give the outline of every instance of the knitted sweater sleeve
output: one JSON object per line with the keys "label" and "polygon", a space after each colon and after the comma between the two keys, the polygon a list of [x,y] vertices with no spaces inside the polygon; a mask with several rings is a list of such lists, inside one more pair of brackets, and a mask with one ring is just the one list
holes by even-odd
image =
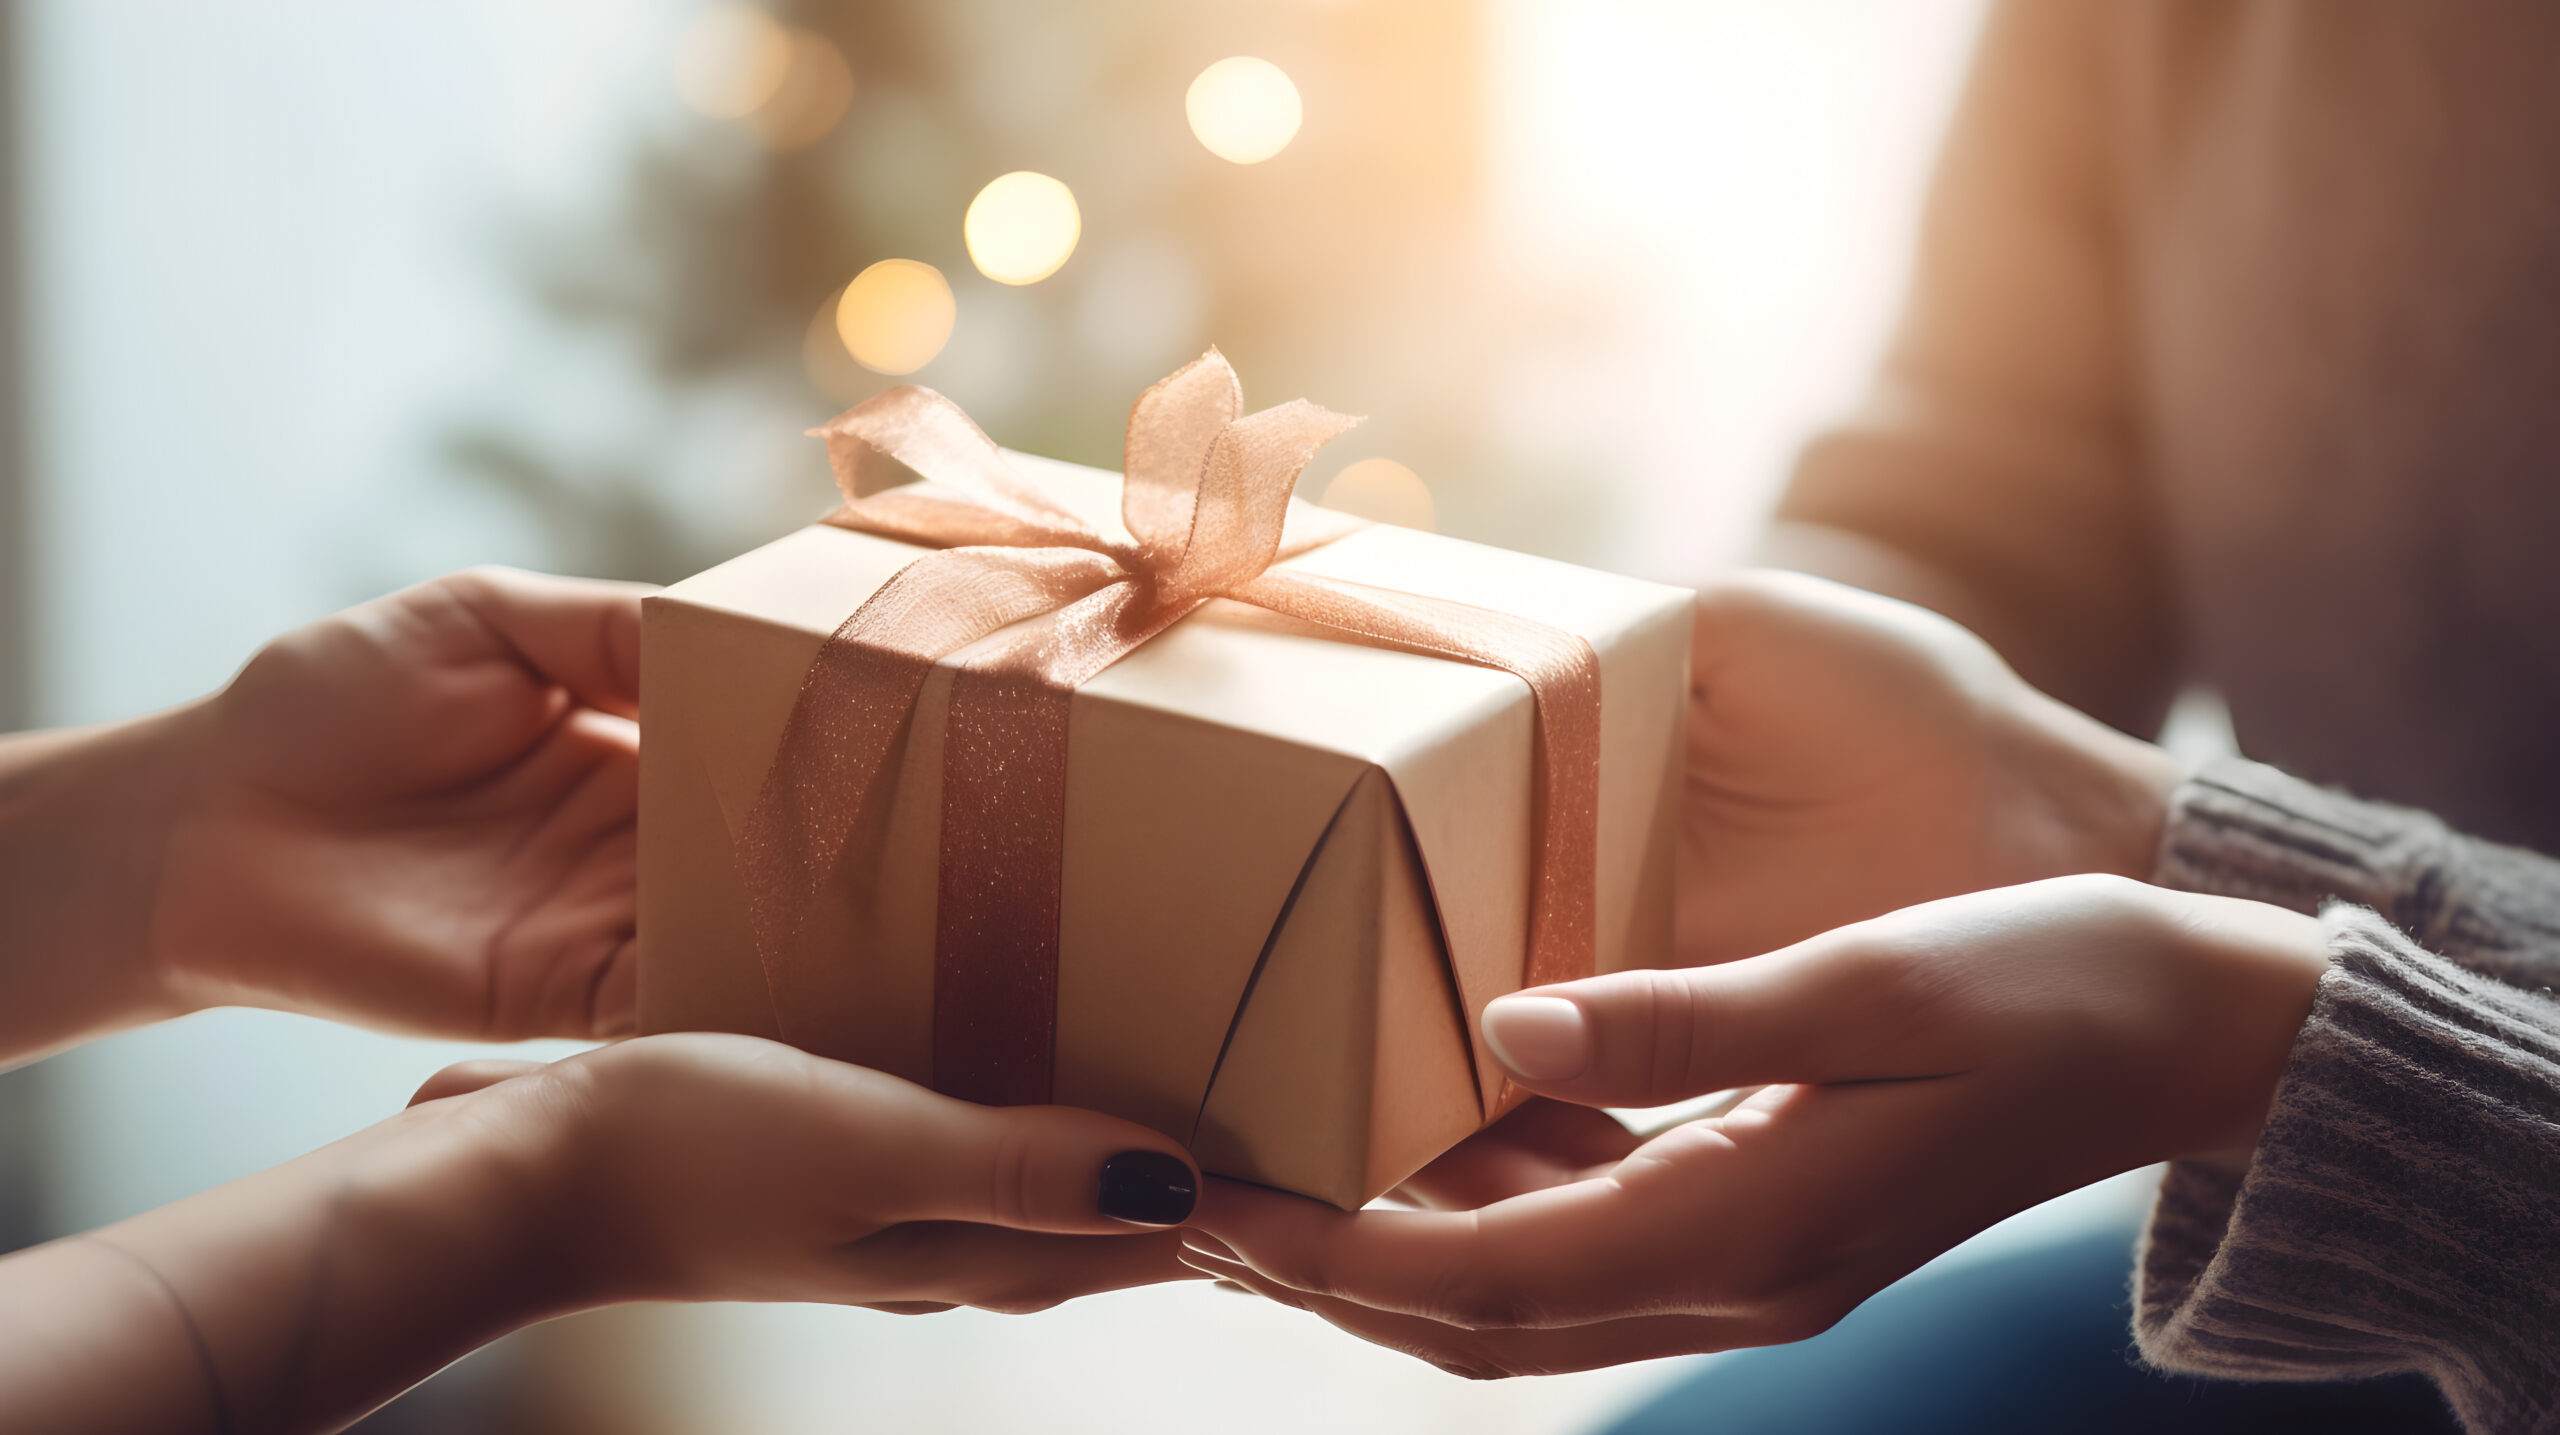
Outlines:
{"label": "knitted sweater sleeve", "polygon": [[2560,862],[2458,836],[2421,813],[2348,799],[2256,765],[2229,761],[2201,772],[2173,800],[2157,881],[2321,912],[2333,956],[2245,1172],[2197,1160],[2172,1164],[2145,1238],[2137,1281],[2136,1338],[2146,1357],[2170,1370],[2250,1379],[2334,1379],[2417,1369],[2437,1380],[2469,1430],[2501,1433],[2560,1429],[2560,1002],[2549,988],[2560,967]]}
{"label": "knitted sweater sleeve", "polygon": [[2210,764],[2182,786],[2173,799],[2155,880],[2160,885],[2263,901],[2311,914],[2333,899],[2373,909],[2424,949],[2513,986],[2545,991],[2560,983],[2560,860],[2455,834],[2426,813],[2350,797],[2300,781],[2263,765],[2233,759]]}

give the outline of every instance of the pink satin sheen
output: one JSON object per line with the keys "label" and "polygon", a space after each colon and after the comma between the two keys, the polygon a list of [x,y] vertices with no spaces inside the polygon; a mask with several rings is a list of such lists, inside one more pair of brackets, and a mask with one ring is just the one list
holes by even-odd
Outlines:
{"label": "pink satin sheen", "polygon": [[[1026,481],[954,403],[927,389],[902,385],[817,428],[848,500],[827,523],[934,549],[900,570],[828,638],[807,673],[738,844],[750,920],[783,1038],[822,1047],[810,1001],[796,999],[801,924],[850,841],[884,821],[896,756],[924,681],[938,661],[1014,624],[1047,616],[966,661],[954,676],[945,731],[934,976],[933,1082],[938,1091],[989,1104],[1046,1103],[1052,1096],[1069,707],[1074,689],[1213,598],[1230,598],[1375,643],[1511,671],[1529,683],[1537,710],[1531,911],[1524,986],[1571,979],[1594,970],[1600,695],[1597,656],[1580,636],[1510,614],[1271,566],[1357,529],[1357,521],[1290,504],[1295,481],[1316,450],[1356,422],[1300,400],[1245,416],[1237,376],[1215,349],[1149,389],[1133,406],[1127,431],[1122,510],[1129,541],[1107,536]],[[857,498],[853,479],[863,447],[899,460],[927,482]]]}

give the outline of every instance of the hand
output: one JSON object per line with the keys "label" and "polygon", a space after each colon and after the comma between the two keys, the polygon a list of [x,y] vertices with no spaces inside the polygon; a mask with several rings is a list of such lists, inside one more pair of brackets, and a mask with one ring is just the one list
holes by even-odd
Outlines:
{"label": "hand", "polygon": [[[2175,762],[2033,691],[1973,634],[1923,609],[1798,574],[1750,571],[1703,589],[1696,614],[1683,814],[1678,956],[1683,965],[1727,961],[1919,901],[2069,873],[2149,875]],[[1597,1163],[1611,1142],[1633,1142],[1599,1112],[1538,1111],[1534,1105],[1425,1168],[1394,1195],[1413,1204],[1474,1206],[1527,1191],[1540,1175],[1566,1180]]]}
{"label": "hand", "polygon": [[1683,963],[1715,962],[1766,951],[1852,921],[1938,897],[2084,871],[2148,877],[2177,764],[2157,749],[2124,736],[2032,690],[1973,634],[1925,610],[1797,574],[1743,573],[1701,592],[1695,627],[1681,866],[1679,956]]}
{"label": "hand", "polygon": [[632,1026],[639,603],[647,589],[484,568],[422,584],[305,627],[268,645],[223,693],[179,717],[188,773],[161,860],[148,957],[178,1008],[248,1003],[397,1029],[486,1039],[619,1034]]}
{"label": "hand", "polygon": [[446,1069],[419,1091],[414,1103],[454,1103],[503,1145],[536,1151],[541,1195],[531,1205],[580,1300],[814,1300],[909,1311],[967,1305],[1008,1312],[1042,1310],[1074,1295],[1185,1278],[1171,1231],[1107,1242],[1087,1238],[1175,1226],[1190,1213],[1200,1178],[1177,1142],[1121,1119],[1067,1107],[985,1107],[941,1096],[897,1078],[750,1037],[687,1034],[639,1038],[553,1064],[477,1060]]}
{"label": "hand", "polygon": [[334,1430],[473,1347],[532,1321],[617,1300],[818,1300],[913,1312],[956,1304],[1029,1311],[1084,1292],[1185,1277],[1170,1226],[1188,1214],[1199,1176],[1171,1139],[1114,1118],[1067,1108],[983,1108],[752,1037],[680,1035],[639,1038],[554,1064],[470,1062],[430,1080],[409,1111],[302,1159],[86,1236],[0,1260],[0,1326],[26,1338],[0,1343],[0,1428]]}
{"label": "hand", "polygon": [[1826,1328],[1871,1293],[1996,1220],[2090,1181],[2166,1158],[2252,1145],[2327,958],[2316,920],[2272,907],[2083,875],[1941,900],[1840,929],[1760,958],[1678,972],[1626,972],[1500,998],[1487,1009],[1486,1033],[1514,1077],[1545,1096],[1588,1105],[1655,1105],[1715,1090],[1772,1084],[1729,1116],[1682,1125],[1584,1177],[1460,1212],[1349,1212],[1231,1182],[1212,1182],[1186,1241],[1188,1263],[1465,1375],[1541,1373],[1807,1337]]}
{"label": "hand", "polygon": [[1534,1096],[1445,1153],[1386,1194],[1389,1201],[1416,1209],[1471,1210],[1525,1193],[1588,1178],[1613,1167],[1644,1143],[1621,1123],[1603,1111]]}

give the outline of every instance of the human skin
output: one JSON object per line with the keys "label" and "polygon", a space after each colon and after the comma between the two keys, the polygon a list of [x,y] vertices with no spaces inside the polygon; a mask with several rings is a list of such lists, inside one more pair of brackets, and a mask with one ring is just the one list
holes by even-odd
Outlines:
{"label": "human skin", "polygon": [[483,568],[410,588],[305,627],[270,644],[219,694],[151,717],[110,726],[0,738],[0,991],[0,1064],[20,1062],[112,1029],[217,1005],[259,1005],[417,1033],[495,1040],[627,1033],[631,1024],[639,588]]}
{"label": "human skin", "polygon": [[301,1159],[119,1224],[0,1259],[0,1430],[303,1432],[337,1429],[477,1345],[540,1318],[625,1300],[821,1300],[911,1313],[965,1304],[1006,1311],[1038,1310],[1073,1295],[1183,1276],[1171,1232],[1103,1215],[1106,1169],[1196,1189],[1197,1173],[1173,1141],[1114,1117],[1063,1108],[983,1108],[756,1038],[701,1034],[642,1037],[553,1064],[470,1062],[431,1079],[408,1111]]}
{"label": "human skin", "polygon": [[[1689,970],[1616,974],[1500,999],[1485,1014],[1488,1042],[1522,1084],[1545,1096],[1417,1175],[1402,1193],[1422,1210],[1349,1212],[1214,1180],[1186,1237],[1189,1264],[1466,1375],[1543,1372],[1802,1338],[1825,1328],[1869,1294],[1997,1219],[2103,1176],[2171,1157],[2246,1153],[2328,960],[2318,922],[2280,909],[2144,886],[2177,768],[2164,756],[2032,693],[1970,635],[1922,611],[1806,578],[1754,574],[1703,594],[1691,722],[1680,932]],[[1764,1084],[1739,1110],[1640,1143],[1597,1111]]]}
{"label": "human skin", "polygon": [[1983,641],[1923,609],[1802,575],[1755,571],[1701,590],[1694,626],[1678,884],[1678,960],[1685,966],[1762,953],[1840,925],[1943,896],[2082,871],[2141,877],[2150,873],[2178,763],[2154,746],[2129,738],[2028,687]]}
{"label": "human skin", "polygon": [[[1056,1107],[990,1111],[764,1041],[704,1035],[643,1037],[554,1065],[475,1062],[436,1078],[412,1110],[310,1156],[130,1221],[0,1260],[0,1429],[297,1431],[335,1428],[487,1338],[567,1309],[633,1299],[821,1299],[916,1312],[962,1304],[1030,1310],[1077,1293],[1187,1276],[1169,1236],[1102,1213],[1179,1220],[1199,1179],[1174,1142],[1128,1123]],[[217,695],[134,723],[0,739],[0,1065],[28,1060],[103,1032],[219,1004],[257,1005],[408,1031],[481,1039],[611,1036],[631,1029],[639,587],[480,569],[400,592],[279,638]]]}

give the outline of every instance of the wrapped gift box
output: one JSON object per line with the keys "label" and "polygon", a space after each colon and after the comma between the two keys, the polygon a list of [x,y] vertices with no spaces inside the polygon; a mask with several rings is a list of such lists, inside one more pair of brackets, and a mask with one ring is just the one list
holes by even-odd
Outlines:
{"label": "wrapped gift box", "polygon": [[[1476,1032],[1482,1006],[1521,984],[1529,900],[1533,706],[1528,686],[1506,672],[1374,646],[1218,599],[1075,690],[1071,707],[1055,1023],[1055,1100],[1126,1116],[1186,1142],[1206,1169],[1357,1207],[1499,1114],[1506,1086]],[[810,661],[837,626],[921,549],[819,524],[675,585],[645,605],[640,819],[640,1028],[780,1035],[733,854]],[[1582,635],[1602,670],[1596,951],[1600,970],[1667,963],[1691,597],[1682,591],[1402,528],[1366,528],[1281,566],[1503,610]],[[938,666],[913,712],[885,821],[855,836],[797,937],[822,985],[795,989],[802,1046],[922,1082],[930,1080],[942,713],[962,653]],[[1016,455],[1015,465],[1098,526],[1119,531],[1117,475]]]}

